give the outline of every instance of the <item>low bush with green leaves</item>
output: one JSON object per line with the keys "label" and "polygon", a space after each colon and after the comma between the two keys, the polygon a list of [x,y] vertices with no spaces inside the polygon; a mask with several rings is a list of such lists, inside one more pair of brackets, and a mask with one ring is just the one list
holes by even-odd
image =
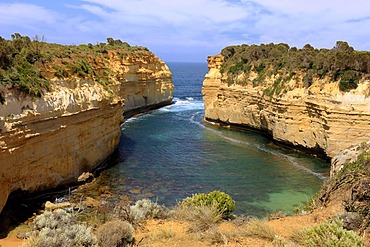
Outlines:
{"label": "low bush with green leaves", "polygon": [[[109,73],[102,72],[100,65],[106,64],[110,54],[130,54],[134,53],[139,54],[151,54],[147,48],[139,46],[131,46],[126,42],[109,38],[107,40],[109,44],[103,43],[83,45],[64,45],[49,43],[45,42],[45,38],[36,36],[32,38],[16,33],[11,35],[12,40],[7,40],[0,36],[0,85],[10,85],[29,95],[40,97],[46,92],[51,89],[50,81],[55,78],[66,80],[73,78],[96,80],[101,79],[108,80],[110,77]],[[5,100],[4,96],[0,93],[0,103],[3,104]]]}
{"label": "low bush with green leaves", "polygon": [[[271,78],[271,75],[281,76],[281,86],[278,88],[285,88],[285,84],[291,80],[298,82],[302,82],[305,87],[309,87],[315,79],[327,79],[334,82],[338,82],[340,91],[348,91],[357,87],[361,79],[366,79],[370,77],[370,67],[368,63],[370,56],[370,52],[364,51],[356,51],[346,41],[337,41],[335,46],[331,49],[316,49],[309,44],[304,45],[301,49],[296,48],[283,43],[277,44],[273,44],[249,45],[245,44],[225,47],[221,52],[224,57],[224,62],[221,67],[221,72],[226,73],[234,78],[238,78],[238,75],[243,74],[248,75],[252,72],[256,74],[253,85],[258,85]],[[268,93],[272,95],[278,95],[284,91],[269,89]],[[236,79],[233,83],[244,85],[245,81]]]}
{"label": "low bush with green leaves", "polygon": [[363,240],[353,231],[345,230],[343,227],[343,223],[339,220],[330,220],[307,229],[302,230],[297,232],[293,235],[292,240],[304,246],[310,247],[314,247],[318,246],[323,247],[361,247],[365,246]]}
{"label": "low bush with green leaves", "polygon": [[211,206],[216,204],[217,209],[223,216],[223,218],[227,218],[230,217],[234,210],[235,206],[235,202],[231,197],[231,196],[223,192],[219,191],[213,191],[207,194],[202,193],[193,195],[194,196],[186,198],[180,203],[184,205],[203,206]]}

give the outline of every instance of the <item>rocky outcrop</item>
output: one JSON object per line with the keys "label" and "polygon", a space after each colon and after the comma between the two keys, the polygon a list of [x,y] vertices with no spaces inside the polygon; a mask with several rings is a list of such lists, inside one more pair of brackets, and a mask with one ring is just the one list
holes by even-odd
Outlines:
{"label": "rocky outcrop", "polygon": [[345,149],[341,151],[336,155],[332,158],[331,162],[330,177],[334,177],[346,164],[349,164],[357,161],[360,155],[370,150],[370,141],[366,142],[363,142],[357,145],[354,145]]}
{"label": "rocky outcrop", "polygon": [[2,209],[10,193],[17,190],[34,192],[52,188],[75,181],[81,173],[92,170],[101,164],[114,150],[118,144],[121,132],[120,125],[123,121],[124,111],[141,110],[172,102],[173,89],[171,73],[165,63],[149,52],[129,55],[123,58],[110,51],[107,55],[108,61],[95,61],[94,67],[96,70],[109,68],[109,84],[99,83],[91,79],[71,78],[62,80],[53,77],[53,70],[49,71],[51,75],[51,90],[45,93],[41,98],[28,96],[11,86],[1,86],[0,91],[5,100],[4,104],[0,104],[0,210]]}
{"label": "rocky outcrop", "polygon": [[[209,71],[205,78],[203,85],[203,93],[205,109],[205,119],[213,121],[244,126],[260,130],[267,133],[279,142],[315,151],[325,155],[330,158],[349,146],[370,140],[370,98],[366,96],[369,94],[369,80],[360,80],[357,89],[346,92],[341,92],[338,87],[338,82],[328,82],[328,78],[314,78],[312,84],[308,87],[296,81],[303,81],[291,79],[282,86],[277,84],[274,75],[257,84],[253,82],[258,74],[251,72],[247,77],[241,73],[231,80],[227,73],[221,73],[221,67],[225,58],[221,55],[208,57]],[[279,89],[282,93],[272,95],[270,89],[277,86],[284,87]]]}
{"label": "rocky outcrop", "polygon": [[172,74],[166,64],[155,56],[149,53],[138,56],[130,56],[122,60],[118,54],[112,54],[110,61],[110,66],[111,70],[115,76],[114,80],[119,81],[120,82],[119,95],[125,99],[124,110],[124,114],[126,117],[150,109],[169,104],[172,103],[174,87],[172,83]]}

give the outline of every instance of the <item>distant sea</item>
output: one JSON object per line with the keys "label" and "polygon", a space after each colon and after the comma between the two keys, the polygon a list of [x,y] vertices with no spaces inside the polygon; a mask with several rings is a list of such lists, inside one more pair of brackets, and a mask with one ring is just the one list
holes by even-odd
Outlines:
{"label": "distant sea", "polygon": [[167,63],[173,74],[173,81],[175,86],[174,99],[174,104],[137,117],[130,118],[122,126],[122,135],[118,150],[110,160],[110,168],[102,172],[100,184],[109,186],[115,195],[111,200],[119,200],[120,195],[127,195],[134,200],[148,198],[171,207],[184,198],[196,193],[206,193],[216,189],[229,193],[236,202],[236,214],[263,216],[267,213],[277,210],[284,210],[291,213],[294,207],[300,206],[319,190],[329,170],[328,164],[319,159],[274,145],[272,141],[259,134],[243,131],[230,130],[203,123],[204,109],[201,91],[203,78],[207,71],[207,63]]}

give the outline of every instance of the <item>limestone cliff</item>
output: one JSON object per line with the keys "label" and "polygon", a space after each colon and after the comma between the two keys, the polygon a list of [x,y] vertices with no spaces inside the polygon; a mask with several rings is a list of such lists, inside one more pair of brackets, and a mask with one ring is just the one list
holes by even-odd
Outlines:
{"label": "limestone cliff", "polygon": [[119,142],[124,111],[140,110],[144,111],[148,108],[171,103],[173,90],[172,75],[165,63],[148,51],[133,52],[121,57],[117,51],[107,51],[104,56],[99,58],[88,56],[89,66],[96,74],[109,70],[104,82],[94,77],[84,77],[77,75],[71,75],[65,79],[56,77],[57,72],[52,64],[46,64],[42,69],[49,79],[50,85],[50,91],[44,90],[43,97],[35,97],[21,92],[17,86],[6,84],[0,85],[0,92],[4,102],[0,106],[0,212],[3,207],[10,193],[17,190],[32,192],[53,188],[74,181],[82,172],[91,170],[101,164],[114,150]]}
{"label": "limestone cliff", "polygon": [[370,110],[369,85],[370,81],[364,78],[360,79],[356,88],[345,92],[339,90],[339,81],[334,81],[327,77],[314,77],[308,85],[304,85],[302,78],[304,75],[297,72],[283,84],[279,84],[281,80],[274,74],[266,76],[263,80],[255,80],[259,75],[255,72],[235,74],[231,76],[229,72],[221,73],[224,62],[224,56],[220,54],[208,58],[209,71],[204,80],[203,91],[205,110],[205,118],[210,121],[217,121],[225,123],[245,126],[260,130],[269,134],[276,140],[284,143],[309,149],[322,153],[331,158],[342,150],[354,144],[370,140]]}

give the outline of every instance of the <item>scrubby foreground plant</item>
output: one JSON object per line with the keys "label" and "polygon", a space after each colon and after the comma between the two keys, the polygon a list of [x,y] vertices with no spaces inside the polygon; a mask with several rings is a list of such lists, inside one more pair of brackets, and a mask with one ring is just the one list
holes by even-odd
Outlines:
{"label": "scrubby foreground plant", "polygon": [[296,232],[292,237],[294,241],[304,246],[311,247],[319,246],[324,247],[334,247],[332,246],[341,247],[360,247],[365,246],[363,241],[354,231],[350,231],[343,228],[343,223],[339,220],[331,220],[314,226],[311,228],[306,229]]}
{"label": "scrubby foreground plant", "polygon": [[132,225],[126,221],[117,220],[113,220],[102,225],[97,229],[96,233],[100,247],[117,247],[126,246],[134,241],[133,235],[134,229]]}
{"label": "scrubby foreground plant", "polygon": [[205,231],[213,227],[222,220],[222,213],[218,209],[218,203],[214,203],[210,206],[202,204],[201,205],[185,204],[180,204],[173,210],[171,215],[174,219],[187,221],[192,223],[191,229],[188,229],[192,232]]}
{"label": "scrubby foreground plant", "polygon": [[114,209],[110,218],[113,219],[118,219],[122,220],[127,221],[134,225],[142,221],[149,219],[162,219],[166,218],[168,214],[168,210],[165,206],[159,205],[155,202],[153,202],[149,199],[142,199],[137,201],[131,205],[117,205]]}
{"label": "scrubby foreground plant", "polygon": [[202,193],[193,195],[192,197],[185,198],[181,203],[182,205],[189,206],[207,206],[209,207],[216,206],[217,210],[221,213],[223,218],[229,218],[234,210],[235,206],[235,202],[231,197],[231,196],[223,192],[219,191],[213,191],[207,194]]}
{"label": "scrubby foreground plant", "polygon": [[92,228],[80,223],[76,221],[75,214],[69,213],[62,209],[58,209],[52,212],[47,211],[40,215],[35,218],[32,225],[33,231],[32,231],[30,240],[27,242],[26,246],[45,247],[56,247],[83,246],[87,247],[94,246],[98,246],[96,237],[93,234]]}

